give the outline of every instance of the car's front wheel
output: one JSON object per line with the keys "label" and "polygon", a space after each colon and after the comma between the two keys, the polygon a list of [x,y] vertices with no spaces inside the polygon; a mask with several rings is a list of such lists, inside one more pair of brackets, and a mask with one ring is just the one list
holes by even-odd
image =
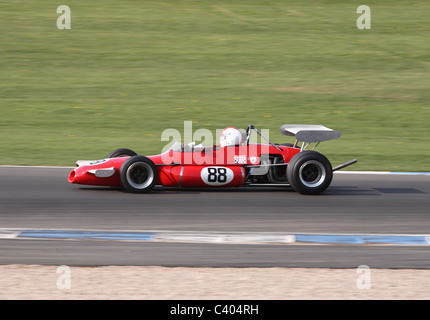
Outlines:
{"label": "car's front wheel", "polygon": [[146,157],[137,155],[136,156],[132,156],[123,163],[120,169],[120,174],[121,182],[123,186],[127,191],[135,193],[145,193],[149,192],[153,189],[156,184],[158,180],[158,171],[156,166],[153,161]]}
{"label": "car's front wheel", "polygon": [[129,149],[124,148],[120,148],[111,152],[107,157],[108,158],[116,158],[120,157],[133,156],[137,155],[135,152]]}
{"label": "car's front wheel", "polygon": [[319,194],[326,190],[330,184],[333,176],[331,163],[329,161],[324,155],[314,151],[304,151],[296,154],[289,162],[287,168],[287,179],[293,189],[302,194]]}

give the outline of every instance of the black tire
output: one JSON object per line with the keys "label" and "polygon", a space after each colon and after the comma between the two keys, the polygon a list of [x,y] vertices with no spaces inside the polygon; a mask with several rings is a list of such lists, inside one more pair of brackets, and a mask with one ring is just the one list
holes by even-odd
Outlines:
{"label": "black tire", "polygon": [[120,169],[120,174],[121,182],[123,186],[127,191],[135,193],[145,193],[149,192],[153,189],[156,184],[158,180],[158,171],[156,166],[153,161],[146,157],[137,155],[136,156],[132,156],[123,163]]}
{"label": "black tire", "polygon": [[287,179],[294,190],[302,194],[314,195],[322,193],[328,188],[331,183],[333,175],[331,163],[329,161],[324,155],[314,151],[304,151],[295,155],[288,164],[287,169]]}
{"label": "black tire", "polygon": [[129,156],[133,156],[137,155],[135,152],[129,149],[124,148],[120,148],[111,152],[107,157],[108,158],[113,158]]}

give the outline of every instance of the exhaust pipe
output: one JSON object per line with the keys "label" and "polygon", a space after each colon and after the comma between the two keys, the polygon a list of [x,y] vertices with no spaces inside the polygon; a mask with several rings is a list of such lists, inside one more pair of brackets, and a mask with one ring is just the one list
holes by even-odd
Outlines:
{"label": "exhaust pipe", "polygon": [[353,164],[357,163],[357,159],[353,159],[349,161],[337,166],[332,169],[333,172],[344,168]]}

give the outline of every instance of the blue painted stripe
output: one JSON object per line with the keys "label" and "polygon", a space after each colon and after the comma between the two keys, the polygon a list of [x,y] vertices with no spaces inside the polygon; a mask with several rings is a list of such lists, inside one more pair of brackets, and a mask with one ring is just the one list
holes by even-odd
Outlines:
{"label": "blue painted stripe", "polygon": [[390,174],[409,175],[430,175],[430,172],[390,172]]}
{"label": "blue painted stripe", "polygon": [[387,171],[351,171],[346,170],[342,171],[335,171],[336,174],[362,174],[381,175],[430,175],[430,172],[415,172],[411,171],[407,172]]}
{"label": "blue painted stripe", "polygon": [[134,240],[149,241],[154,238],[154,233],[148,232],[120,232],[98,231],[70,231],[48,230],[24,230],[16,237],[21,238],[32,238],[55,239],[64,239],[85,240],[89,239],[106,240]]}
{"label": "blue painted stripe", "polygon": [[[189,233],[170,231],[151,232],[145,231],[137,231],[133,232],[121,231],[83,231],[61,230],[18,230],[6,232],[1,238],[16,238],[51,239],[62,240],[66,239],[71,240],[122,240],[145,241],[170,241],[168,240],[183,242],[214,242],[214,236],[219,243],[239,242],[279,243],[307,243],[330,244],[386,244],[409,245],[426,245],[430,244],[430,236],[416,235],[353,235],[331,234],[275,234],[271,236],[258,234],[247,233],[209,234],[201,232]],[[287,236],[291,237],[292,241],[284,241]]]}
{"label": "blue painted stripe", "polygon": [[388,235],[325,235],[299,234],[295,236],[296,238],[296,242],[303,242],[335,244],[428,244],[425,236],[414,236],[402,235],[398,236]]}

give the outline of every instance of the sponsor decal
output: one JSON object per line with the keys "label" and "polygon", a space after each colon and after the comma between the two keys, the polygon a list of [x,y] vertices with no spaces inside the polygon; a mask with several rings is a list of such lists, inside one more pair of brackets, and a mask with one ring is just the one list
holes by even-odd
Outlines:
{"label": "sponsor decal", "polygon": [[234,163],[237,164],[246,164],[247,162],[246,155],[235,155],[234,158]]}

